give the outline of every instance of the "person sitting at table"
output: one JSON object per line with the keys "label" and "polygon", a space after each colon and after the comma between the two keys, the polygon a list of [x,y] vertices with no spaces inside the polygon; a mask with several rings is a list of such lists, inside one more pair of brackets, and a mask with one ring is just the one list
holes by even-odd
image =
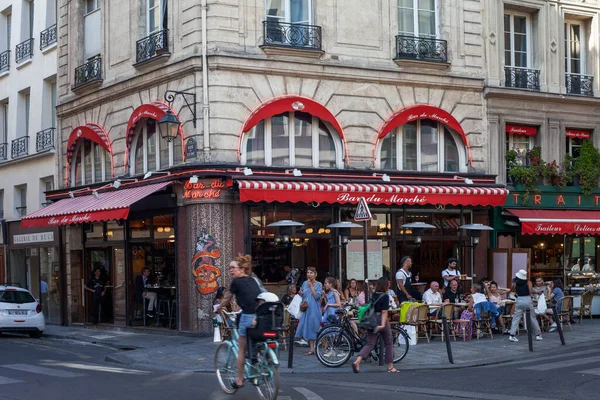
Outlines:
{"label": "person sitting at table", "polygon": [[593,260],[590,256],[588,259],[588,262],[583,266],[581,271],[584,272],[594,272],[595,270],[595,268],[593,264]]}
{"label": "person sitting at table", "polygon": [[388,280],[388,292],[387,292],[390,299],[389,305],[390,303],[390,309],[394,309],[398,308],[398,306],[395,300],[396,296],[396,294],[392,288],[391,280]]}
{"label": "person sitting at table", "polygon": [[547,298],[548,292],[548,286],[544,281],[542,276],[540,275],[535,278],[535,284],[533,287],[533,291],[537,298],[539,295],[544,294]]}
{"label": "person sitting at table", "polygon": [[576,263],[571,267],[571,272],[580,272],[581,270],[581,260],[582,259],[578,258]]}
{"label": "person sitting at table", "polygon": [[[366,303],[365,296],[365,291],[363,290],[357,297],[356,302],[358,306],[362,306]],[[369,294],[373,294],[376,286],[376,281],[369,281],[368,288],[369,286]]]}
{"label": "person sitting at table", "polygon": [[153,313],[156,306],[157,300],[157,296],[156,292],[151,292],[146,290],[154,285],[150,276],[150,269],[145,266],[142,270],[142,274],[136,278],[135,287],[135,295],[136,301],[141,302],[147,299],[149,303],[147,311],[147,315],[151,318],[153,317]]}
{"label": "person sitting at table", "polygon": [[[547,301],[552,301],[552,307],[548,308],[545,317],[551,324],[548,332],[554,332],[557,328],[557,321],[553,321],[553,310],[557,305],[558,301],[564,297],[564,293],[562,289],[562,283],[561,279],[557,278],[550,283],[549,289],[549,293]],[[562,309],[558,308],[556,312],[560,313]]]}
{"label": "person sitting at table", "polygon": [[487,312],[489,315],[492,329],[496,329],[496,320],[500,315],[500,313],[495,305],[489,301],[486,297],[482,292],[482,285],[477,283],[471,287],[471,295],[469,301],[469,309],[473,309],[475,314],[475,318],[479,319],[481,314]]}
{"label": "person sitting at table", "polygon": [[297,292],[297,288],[295,284],[289,284],[287,294],[282,297],[281,301],[285,306],[289,306],[289,305],[295,296]]}
{"label": "person sitting at table", "polygon": [[349,303],[352,304],[356,302],[356,299],[359,294],[357,283],[356,279],[351,279],[347,282],[346,287],[344,291],[344,296]]}
{"label": "person sitting at table", "polygon": [[[437,281],[433,281],[430,283],[430,287],[423,295],[423,299],[427,305],[433,306],[442,304],[442,297],[439,291],[439,284]],[[437,308],[433,309],[430,308],[430,313],[429,311],[430,316],[435,316],[437,312]]]}
{"label": "person sitting at table", "polygon": [[457,268],[457,258],[449,258],[447,261],[447,268],[442,271],[442,277],[444,281],[444,287],[448,288],[449,282],[460,278],[460,272]]}
{"label": "person sitting at table", "polygon": [[[448,303],[453,304],[460,303],[462,294],[459,284],[458,280],[453,280],[449,282],[449,286],[445,291],[442,297],[442,302],[448,304]],[[459,317],[464,309],[464,307],[455,306],[454,316],[456,320]]]}
{"label": "person sitting at table", "polygon": [[508,331],[505,326],[501,315],[505,313],[505,304],[503,303],[506,298],[506,294],[511,291],[508,289],[499,289],[497,284],[495,281],[491,281],[484,287],[488,297],[488,300],[496,306],[498,310],[499,314],[496,319],[500,324],[503,334],[508,334]]}

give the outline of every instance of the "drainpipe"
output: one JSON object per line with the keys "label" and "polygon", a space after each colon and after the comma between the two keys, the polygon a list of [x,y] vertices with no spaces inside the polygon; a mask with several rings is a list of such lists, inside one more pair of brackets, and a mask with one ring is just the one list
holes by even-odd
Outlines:
{"label": "drainpipe", "polygon": [[203,121],[203,154],[204,162],[210,162],[211,156],[209,122],[209,108],[208,85],[208,73],[207,50],[207,0],[202,0],[201,10],[202,30],[202,99]]}

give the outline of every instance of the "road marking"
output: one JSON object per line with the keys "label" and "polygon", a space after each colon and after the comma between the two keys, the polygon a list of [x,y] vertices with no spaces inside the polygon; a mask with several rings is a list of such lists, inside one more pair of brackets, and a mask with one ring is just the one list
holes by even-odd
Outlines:
{"label": "road marking", "polygon": [[8,365],[1,365],[1,367],[26,372],[50,376],[65,378],[71,378],[85,376],[85,374],[78,373],[67,371],[27,364],[12,364]]}
{"label": "road marking", "polygon": [[297,391],[301,394],[308,400],[324,400],[323,398],[319,396],[315,393],[305,388],[301,387],[294,387],[293,389]]}
{"label": "road marking", "polygon": [[12,379],[10,378],[0,376],[0,385],[8,384],[23,383],[24,381]]}
{"label": "road marking", "polygon": [[[555,361],[556,359],[556,355],[552,355],[554,356],[549,356],[534,358],[524,360],[508,362],[506,363],[502,363],[502,366],[511,366],[524,364],[528,364],[532,362],[538,362],[550,360]],[[567,354],[570,356],[587,355],[595,354],[599,351],[589,350],[585,350],[583,351],[578,351]],[[488,365],[481,368],[497,368],[499,365]]]}
{"label": "road marking", "polygon": [[574,373],[591,374],[600,376],[600,368],[596,368],[595,369],[591,369],[585,370],[577,371]]}
{"label": "road marking", "polygon": [[542,364],[538,364],[526,367],[522,367],[518,369],[531,370],[546,371],[554,369],[569,367],[579,366],[585,364],[596,362],[600,361],[600,356],[595,356],[597,357],[592,357],[560,361],[552,363]]}

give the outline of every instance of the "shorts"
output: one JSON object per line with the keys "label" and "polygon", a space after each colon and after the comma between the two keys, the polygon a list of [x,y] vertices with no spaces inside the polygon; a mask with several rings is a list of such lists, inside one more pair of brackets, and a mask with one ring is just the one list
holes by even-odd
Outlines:
{"label": "shorts", "polygon": [[238,330],[239,336],[247,336],[247,329],[253,327],[253,322],[256,316],[256,314],[243,314],[242,312],[238,325]]}

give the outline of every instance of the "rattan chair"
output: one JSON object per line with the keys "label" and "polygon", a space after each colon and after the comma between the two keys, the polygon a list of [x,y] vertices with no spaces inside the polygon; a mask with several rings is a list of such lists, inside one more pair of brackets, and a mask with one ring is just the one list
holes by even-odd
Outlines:
{"label": "rattan chair", "polygon": [[570,331],[572,331],[571,321],[571,317],[573,310],[573,296],[565,296],[558,300],[556,306],[560,312],[558,313],[559,321],[562,324],[566,323],[569,327]]}
{"label": "rattan chair", "polygon": [[285,308],[284,315],[284,321],[283,323],[285,330],[280,331],[281,335],[281,339],[284,346],[285,351],[287,351],[288,341],[290,340],[291,318],[291,314]]}
{"label": "rattan chair", "polygon": [[509,303],[505,303],[504,309],[504,313],[499,317],[501,318],[503,322],[505,327],[510,330],[515,309],[515,302],[511,302]]}
{"label": "rattan chair", "polygon": [[442,316],[445,316],[447,320],[449,332],[456,342],[453,322],[454,304],[445,304],[437,310],[434,319],[428,321],[430,327],[434,328],[438,328],[439,333],[433,333],[433,328],[430,333],[430,337],[437,336],[441,336],[443,342],[445,338],[443,331],[443,323]]}
{"label": "rattan chair", "polygon": [[221,337],[223,341],[232,339],[231,338],[231,334],[234,327],[232,323],[231,324],[228,318],[233,318],[231,319],[235,320],[235,315],[228,314],[228,313],[221,309],[219,312],[222,322],[219,324]]}
{"label": "rattan chair", "polygon": [[578,312],[579,318],[579,324],[582,324],[583,316],[589,316],[593,324],[592,311],[592,301],[595,293],[589,290],[584,292],[581,296],[581,303],[579,307],[574,307],[572,308],[574,312]]}
{"label": "rattan chair", "polygon": [[482,306],[480,306],[479,318],[477,318],[477,312],[475,312],[475,317],[473,321],[476,330],[477,338],[478,339],[483,336],[488,335],[493,339],[493,335],[491,327],[491,318],[489,312],[484,311]]}
{"label": "rattan chair", "polygon": [[407,320],[406,325],[415,326],[416,332],[416,336],[417,344],[421,332],[430,344],[430,339],[428,330],[429,312],[429,307],[423,303],[422,305],[411,307],[407,314]]}

